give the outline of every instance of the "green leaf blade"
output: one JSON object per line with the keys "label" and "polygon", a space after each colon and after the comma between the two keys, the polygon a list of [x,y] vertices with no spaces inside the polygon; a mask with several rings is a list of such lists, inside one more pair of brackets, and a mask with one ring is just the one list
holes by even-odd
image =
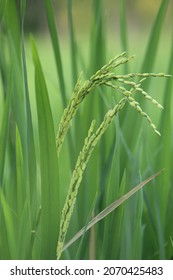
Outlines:
{"label": "green leaf blade", "polygon": [[79,237],[83,235],[83,233],[90,229],[92,227],[97,223],[103,219],[118,207],[121,205],[133,195],[139,190],[143,187],[153,179],[159,175],[163,170],[162,170],[151,176],[145,180],[137,186],[123,196],[122,197],[111,204],[102,211],[95,217],[90,222],[87,226],[87,227],[82,228],[64,247],[63,250],[67,249],[71,244],[76,241]]}
{"label": "green leaf blade", "polygon": [[43,72],[41,66],[36,48],[33,40],[33,38],[31,42],[32,46],[32,50],[33,58],[35,69],[35,83],[36,93],[37,109],[39,129],[40,160],[41,178],[41,259],[54,259],[56,254],[56,245],[58,233],[59,225],[59,185],[58,164],[58,160],[56,150],[55,140],[55,136],[52,117],[46,85]]}

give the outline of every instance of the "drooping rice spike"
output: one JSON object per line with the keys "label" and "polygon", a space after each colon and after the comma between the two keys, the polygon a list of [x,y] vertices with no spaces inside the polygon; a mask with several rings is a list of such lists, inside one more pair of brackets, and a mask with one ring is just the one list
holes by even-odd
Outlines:
{"label": "drooping rice spike", "polygon": [[[154,104],[160,109],[164,108],[158,102],[147,93],[140,88],[141,84],[146,78],[151,77],[169,77],[171,76],[163,73],[154,74],[156,73],[131,73],[124,75],[116,75],[113,71],[114,69],[122,64],[129,62],[134,56],[127,57],[127,54],[124,52],[113,59],[109,61],[109,63],[105,65],[93,75],[92,75],[90,79],[86,81],[81,86],[81,77],[77,82],[71,99],[67,107],[64,111],[63,115],[60,122],[59,129],[56,140],[57,150],[58,155],[62,145],[67,132],[71,124],[71,122],[77,111],[80,105],[86,96],[92,92],[99,86],[104,85],[111,87],[115,90],[121,93],[128,98],[131,95],[136,91],[141,92],[145,98],[149,100]],[[138,84],[133,81],[129,81],[130,78],[134,78],[137,77],[141,78]],[[112,82],[116,82],[124,84],[124,87],[112,84]],[[126,90],[126,86],[131,87],[131,89],[127,88]]]}

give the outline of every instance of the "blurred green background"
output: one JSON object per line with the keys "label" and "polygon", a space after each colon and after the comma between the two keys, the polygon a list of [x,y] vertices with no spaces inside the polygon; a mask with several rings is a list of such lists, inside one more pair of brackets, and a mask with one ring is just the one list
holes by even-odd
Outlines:
{"label": "blurred green background", "polygon": [[[143,30],[151,24],[161,3],[161,0],[127,0],[126,3],[126,8],[128,25],[131,30],[138,31]],[[40,31],[44,32],[47,25],[46,21],[46,17],[44,9],[44,4],[42,0],[27,0],[26,2],[27,6],[26,7],[25,26],[26,30],[31,31],[31,29],[36,32],[36,31]],[[75,28],[81,33],[86,32],[91,25],[93,17],[92,11],[93,1],[91,0],[73,0],[73,17]],[[105,20],[111,30],[113,29],[119,30],[119,0],[102,0]],[[54,7],[58,26],[62,33],[68,34],[67,0],[53,0],[52,2]],[[167,10],[167,14],[165,24],[166,27],[169,27],[171,22],[171,15],[172,11],[171,8],[173,4],[170,0],[169,6]],[[21,0],[16,0],[19,2]]]}

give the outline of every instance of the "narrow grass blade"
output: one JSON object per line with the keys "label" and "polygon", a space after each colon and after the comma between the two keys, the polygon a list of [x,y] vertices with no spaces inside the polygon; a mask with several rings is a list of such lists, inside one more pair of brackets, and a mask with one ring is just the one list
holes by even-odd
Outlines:
{"label": "narrow grass blade", "polygon": [[7,0],[1,0],[0,3],[0,24],[1,22],[1,21],[3,17],[5,9],[6,3]]}
{"label": "narrow grass blade", "polygon": [[[140,71],[143,73],[148,72],[152,72],[154,65],[155,59],[156,61],[157,52],[159,45],[159,40],[161,37],[161,32],[166,13],[167,7],[169,0],[162,0],[159,10],[156,16],[156,18],[151,30],[147,48],[146,47],[146,52],[144,56],[142,66],[140,67],[141,69]],[[141,126],[142,121],[140,120],[136,120],[136,116],[133,114],[131,114],[131,123],[135,123],[135,131],[139,131]],[[125,116],[123,117],[125,129],[124,128],[125,133],[129,134],[130,135],[131,133],[129,129],[129,126],[126,120],[128,115],[130,114],[130,107],[126,112]],[[138,137],[138,135],[132,133],[131,138],[130,136],[129,143],[132,148],[133,148],[133,146],[136,141],[136,137]],[[146,79],[148,80],[144,81],[144,85],[145,91],[147,91],[149,87],[151,79]],[[145,106],[146,102],[143,102],[143,109]],[[126,139],[129,137],[125,137]],[[138,97],[137,100],[139,100]]]}
{"label": "narrow grass blade", "polygon": [[23,185],[24,187],[24,176],[23,163],[24,165],[23,158],[22,149],[20,136],[19,133],[17,126],[16,127],[16,164],[16,172],[17,190],[17,214],[19,221],[20,221],[24,206],[26,198],[26,185],[24,189]]}
{"label": "narrow grass blade", "polygon": [[170,239],[172,248],[173,250],[173,240],[171,236]]}
{"label": "narrow grass blade", "polygon": [[0,56],[0,71],[2,87],[2,97],[5,98],[7,93],[8,83],[8,78],[6,74],[8,72],[7,69],[9,69],[7,65],[7,60],[5,56],[6,46],[5,40],[3,40],[3,36],[4,35],[0,34],[1,49]]}
{"label": "narrow grass blade", "polygon": [[[67,97],[65,84],[65,80],[63,72],[63,66],[61,56],[59,41],[58,34],[56,27],[54,14],[53,12],[52,1],[50,0],[44,0],[45,7],[47,15],[47,17],[52,44],[54,52],[55,59],[57,71],[58,78],[60,87],[60,91],[64,108],[67,106]],[[74,151],[74,146],[73,144],[71,132],[70,132],[68,136],[68,141],[71,167],[75,166],[74,165],[74,159],[71,154],[71,151]]]}
{"label": "narrow grass blade", "polygon": [[147,179],[145,180],[122,197],[111,204],[107,207],[101,212],[93,219],[90,222],[87,227],[88,228],[83,228],[63,247],[63,250],[67,249],[70,245],[74,243],[82,234],[83,236],[83,232],[89,229],[112,212],[113,211],[127,200],[139,190],[156,177],[164,170],[162,170],[151,176]]}
{"label": "narrow grass blade", "polygon": [[[20,26],[19,17],[17,9],[17,4],[15,0],[7,1],[5,17],[5,21],[7,32],[8,30],[7,37],[7,42],[8,46],[7,50],[10,58],[10,63],[12,64],[13,68],[12,92],[12,103],[11,101],[12,106],[11,113],[12,111],[11,118],[11,134],[10,136],[13,142],[15,138],[15,129],[12,129],[12,125],[15,127],[14,123],[16,122],[18,127],[21,139],[23,153],[25,165],[25,172],[27,175],[27,134],[26,116],[25,99],[25,95],[23,83],[22,61],[21,58],[21,41]],[[14,150],[14,145],[12,147]]]}
{"label": "narrow grass blade", "polygon": [[56,256],[56,246],[59,227],[59,183],[58,166],[58,162],[55,141],[55,136],[53,122],[49,100],[48,94],[43,72],[41,66],[36,48],[33,39],[31,41],[33,58],[35,69],[35,84],[36,94],[37,108],[38,120],[39,134],[40,154],[41,176],[41,240],[41,259],[54,259]]}
{"label": "narrow grass blade", "polygon": [[[115,198],[120,197],[119,188],[119,187],[121,183],[121,174],[120,176],[121,170],[120,171],[121,164],[120,160],[121,152],[121,147],[120,130],[119,121],[119,117],[118,115],[116,121],[115,119],[116,136],[113,142],[114,145],[113,150],[112,152],[111,150],[111,155],[113,155],[112,160],[111,167],[109,168],[110,170],[108,181],[106,188],[106,197],[105,204],[107,204],[103,206],[109,205]],[[111,187],[114,186],[116,187]]]}
{"label": "narrow grass blade", "polygon": [[[78,51],[76,41],[76,37],[75,39],[76,34],[74,30],[73,18],[72,13],[73,0],[68,0],[67,3],[68,20],[68,24],[70,36],[70,49],[71,67],[72,85],[73,89],[78,79],[78,70],[77,59]],[[70,134],[68,138],[69,149],[69,153],[71,161],[71,167],[72,169],[75,164],[76,152],[76,147],[80,146],[80,137],[77,137],[77,138],[74,144],[73,145],[72,139],[72,135],[70,131]],[[82,130],[82,126],[81,123],[79,123],[77,124],[76,118],[74,121],[74,127],[75,135],[77,135],[79,130]],[[80,113],[78,111],[78,118],[81,119]],[[72,150],[73,152],[73,153],[71,152]]]}
{"label": "narrow grass blade", "polygon": [[[104,221],[104,229],[103,246],[104,244],[103,251],[103,256],[106,256],[106,259],[119,259],[119,253],[121,249],[122,231],[125,228],[121,227],[123,226],[124,216],[124,209],[125,205],[123,203],[116,211],[111,213],[111,215],[108,215],[106,219]],[[112,200],[110,196],[109,201],[111,200],[112,201],[119,197],[122,197],[126,190],[127,184],[126,175],[126,171],[124,171],[124,173],[122,177],[121,183],[117,184],[116,183],[116,178],[114,178],[113,170],[114,172],[116,168],[117,169],[114,164],[114,168],[112,168],[111,176],[113,180],[112,182],[112,179],[109,183],[109,188],[111,183],[112,187]],[[108,227],[112,233],[113,233],[114,237],[111,243],[109,241],[109,234]],[[106,204],[109,206],[110,202]],[[114,163],[116,162],[114,159]]]}
{"label": "narrow grass blade", "polygon": [[[92,216],[92,214],[94,210],[95,204],[96,206],[96,202],[98,195],[98,193],[96,193],[90,210],[86,221],[86,225],[85,225],[86,231],[84,229],[84,231],[81,239],[79,244],[77,252],[75,256],[75,259],[81,259],[83,254],[82,250],[82,246],[84,241],[85,235],[85,233],[87,230],[87,226]],[[81,258],[80,256],[81,254]]]}
{"label": "narrow grass blade", "polygon": [[25,49],[24,27],[24,21],[26,5],[26,0],[22,0],[21,3],[21,46],[22,56],[23,72],[24,86],[25,96],[26,106],[26,110],[27,134],[27,151],[28,167],[29,173],[30,189],[29,191],[30,193],[28,198],[33,196],[34,197],[35,197],[36,185],[36,179],[37,175],[36,174],[36,161],[35,146],[33,133],[33,129],[31,111],[29,93],[28,78],[27,67]]}
{"label": "narrow grass blade", "polygon": [[[109,173],[104,176],[109,179],[108,180],[105,185],[104,188],[105,191],[103,195],[105,197],[104,201],[103,198],[104,203],[100,209],[103,209],[125,193],[124,191],[125,183],[125,175],[124,173],[122,181],[121,183],[120,167],[121,169],[120,154],[120,146],[121,148],[120,136],[119,117],[118,115],[115,121],[116,135],[116,136],[113,142],[113,146],[110,151],[110,155],[107,161],[111,161],[111,166],[109,166],[108,171]],[[103,239],[103,245],[101,246],[102,250],[102,254],[106,259],[108,258],[112,259],[112,251],[114,251],[114,257],[115,256],[117,255],[118,248],[117,244],[115,251],[113,243],[115,243],[117,238],[118,238],[118,229],[120,229],[119,219],[120,215],[119,215],[123,207],[122,207],[115,213],[113,212],[111,216],[110,214],[104,222],[103,233],[102,241]],[[107,228],[111,229],[111,231],[115,228],[116,226],[116,234],[114,235],[114,239],[112,243],[111,245],[109,241]],[[102,231],[101,227],[98,231]],[[112,159],[110,157],[111,155]]]}
{"label": "narrow grass blade", "polygon": [[20,8],[21,13],[22,21],[24,21],[25,12],[26,6],[26,0],[21,0],[20,2],[20,6],[21,10]]}
{"label": "narrow grass blade", "polygon": [[[105,1],[99,0],[92,0],[92,9],[93,17],[92,30],[90,40],[90,63],[87,75],[89,76],[99,69],[103,65],[105,64],[107,52],[106,45],[106,34],[105,29],[106,23],[104,17],[104,13],[103,2]],[[92,187],[87,190],[92,194],[89,198],[90,203],[92,203],[93,196],[99,185],[101,188],[101,181],[104,170],[105,157],[105,153],[100,152],[98,157],[93,158],[90,163],[90,166],[87,172],[86,180],[88,178],[92,178],[92,184],[88,183],[86,184]],[[81,128],[87,130],[92,119],[96,118],[99,122],[104,114],[104,106],[102,101],[98,94],[94,96],[89,98],[86,102],[86,107],[85,114],[82,116],[85,120]],[[103,135],[99,150],[102,151],[106,149],[105,144],[105,138]],[[106,94],[106,90],[104,88],[105,92]]]}
{"label": "narrow grass blade", "polygon": [[20,50],[21,52],[20,43],[20,37],[19,20],[17,8],[16,2],[17,1],[13,0],[8,1],[10,0],[6,1],[5,14],[5,22],[7,29],[8,33],[12,39],[17,57],[19,58],[20,56]]}
{"label": "narrow grass blade", "polygon": [[8,137],[9,117],[10,113],[11,92],[12,80],[12,68],[10,71],[10,75],[8,83],[9,87],[8,91],[4,110],[3,115],[2,124],[0,132],[0,184],[3,185],[3,174],[5,159],[6,146],[8,141],[7,139]]}
{"label": "narrow grass blade", "polygon": [[33,246],[31,236],[32,238],[32,228],[30,216],[30,213],[27,200],[25,200],[25,202],[20,220],[18,227],[18,236],[17,241],[18,239],[17,248],[17,253],[18,259],[23,260],[29,260],[33,258],[32,254]]}
{"label": "narrow grass blade", "polygon": [[143,205],[143,191],[142,189],[137,193],[136,198],[136,208],[134,220],[134,226],[132,246],[132,250],[131,254],[132,258],[138,260],[142,259],[142,242],[143,238],[142,223]]}
{"label": "narrow grass blade", "polygon": [[61,94],[62,100],[64,107],[67,105],[66,98],[65,82],[64,81],[63,69],[61,57],[59,42],[58,35],[56,28],[55,20],[51,0],[44,0],[45,7],[46,9],[47,17],[49,28],[51,39],[53,47],[56,65],[58,77],[59,79]]}
{"label": "narrow grass blade", "polygon": [[[93,73],[103,65],[104,65],[106,58],[106,42],[104,29],[103,16],[103,1],[101,0],[94,0],[93,3],[93,8],[94,18],[93,27],[91,41],[91,47],[90,45],[91,51],[91,56],[90,54],[91,60],[91,64],[90,68],[92,72],[88,74],[90,74]],[[99,45],[99,49],[98,47]]]}
{"label": "narrow grass blade", "polygon": [[17,193],[16,198],[17,206],[17,243],[16,241],[17,247],[17,253],[18,259],[31,259],[32,257],[31,235],[31,218],[30,199],[28,193],[28,189],[29,181],[25,176],[24,167],[24,163],[22,150],[21,141],[19,133],[17,126],[16,127],[16,171]]}
{"label": "narrow grass blade", "polygon": [[[123,238],[122,234],[124,229],[123,227],[124,215],[125,204],[121,204],[120,206],[114,214],[114,216],[112,211],[112,232],[116,233],[115,234],[115,238],[112,243],[112,248],[110,243],[109,242],[109,247],[111,251],[111,259],[119,258],[117,257],[119,256],[121,249],[121,245]],[[126,171],[125,169],[123,175],[119,189],[119,197],[121,197],[125,192],[127,186]],[[109,260],[109,251],[107,251],[107,256]],[[109,234],[107,230],[107,232],[107,237]]]}
{"label": "narrow grass blade", "polygon": [[[125,2],[127,1],[123,0],[120,0],[120,28],[121,44],[122,49],[123,53],[124,51],[128,53],[128,46],[127,29],[126,18],[127,18],[126,16],[125,5],[126,7]],[[124,64],[124,73],[128,73],[128,64]]]}
{"label": "narrow grass blade", "polygon": [[9,248],[10,255],[10,259],[15,260],[13,259],[17,259],[16,240],[16,236],[15,225],[14,220],[15,222],[14,215],[15,215],[12,211],[7,203],[7,202],[2,191],[2,187],[0,185],[0,203],[2,207],[3,214],[5,223],[7,237],[8,243],[7,247]]}
{"label": "narrow grass blade", "polygon": [[[158,13],[151,31],[150,34],[150,36],[148,44],[141,69],[142,73],[145,72],[152,71],[155,60],[157,53],[158,46],[161,32],[163,25],[164,20],[166,13],[167,8],[169,0],[162,0]],[[145,84],[146,86],[146,81]]]}
{"label": "narrow grass blade", "polygon": [[73,87],[74,87],[78,78],[77,63],[77,47],[75,43],[75,37],[73,24],[72,11],[72,0],[68,0],[68,22],[70,34],[70,39],[71,55],[71,66],[72,72],[71,70],[73,82]]}
{"label": "narrow grass blade", "polygon": [[157,231],[157,235],[159,252],[159,259],[161,260],[165,259],[165,245],[164,243],[165,239],[162,220],[161,214],[162,214],[161,204],[157,203],[160,201],[156,200],[155,203],[155,219]]}
{"label": "narrow grass blade", "polygon": [[[168,240],[173,232],[172,219],[172,201],[173,197],[172,186],[173,177],[172,168],[172,152],[173,148],[172,143],[172,99],[173,79],[168,79],[165,84],[163,104],[165,109],[163,114],[161,118],[161,128],[162,138],[161,151],[158,156],[159,161],[156,161],[156,166],[162,165],[166,169],[159,183],[160,186],[164,186],[164,192],[159,191],[159,202],[161,205],[161,228],[165,228],[165,239]],[[172,38],[172,43],[170,56],[168,68],[168,72],[173,75],[173,35]],[[168,252],[171,251],[170,245],[167,249]],[[169,257],[169,252],[168,255]]]}

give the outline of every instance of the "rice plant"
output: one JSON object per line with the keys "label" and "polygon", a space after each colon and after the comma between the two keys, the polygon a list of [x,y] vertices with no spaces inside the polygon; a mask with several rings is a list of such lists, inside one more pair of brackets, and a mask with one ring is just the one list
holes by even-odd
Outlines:
{"label": "rice plant", "polygon": [[[131,34],[127,32],[126,4],[124,0],[117,1],[117,5],[120,9],[120,18],[121,26],[119,42],[123,52],[108,60],[110,56],[106,43],[108,39],[103,9],[104,1],[93,1],[93,24],[90,36],[91,38],[90,50],[87,62],[80,45],[76,44],[77,35],[73,21],[73,1],[67,0],[67,10],[70,44],[71,69],[69,77],[64,69],[64,54],[61,48],[61,37],[57,29],[52,1],[43,0],[52,50],[54,68],[50,68],[44,64],[44,58],[41,54],[43,44],[47,39],[41,39],[41,44],[35,35],[30,37],[29,44],[24,30],[26,1],[21,0],[17,6],[15,0],[0,1],[0,100],[2,109],[0,113],[0,259],[169,259],[173,257],[172,244],[173,233],[172,220],[172,173],[171,169],[172,151],[172,115],[171,102],[173,63],[173,44],[169,54],[166,54],[169,64],[165,70],[159,65],[159,71],[155,71],[154,64],[159,58],[156,51],[159,47],[159,41],[169,0],[162,0],[150,33],[146,54],[142,57],[129,56],[128,48]],[[141,64],[136,72],[135,60]],[[159,116],[156,109],[161,111]]]}

